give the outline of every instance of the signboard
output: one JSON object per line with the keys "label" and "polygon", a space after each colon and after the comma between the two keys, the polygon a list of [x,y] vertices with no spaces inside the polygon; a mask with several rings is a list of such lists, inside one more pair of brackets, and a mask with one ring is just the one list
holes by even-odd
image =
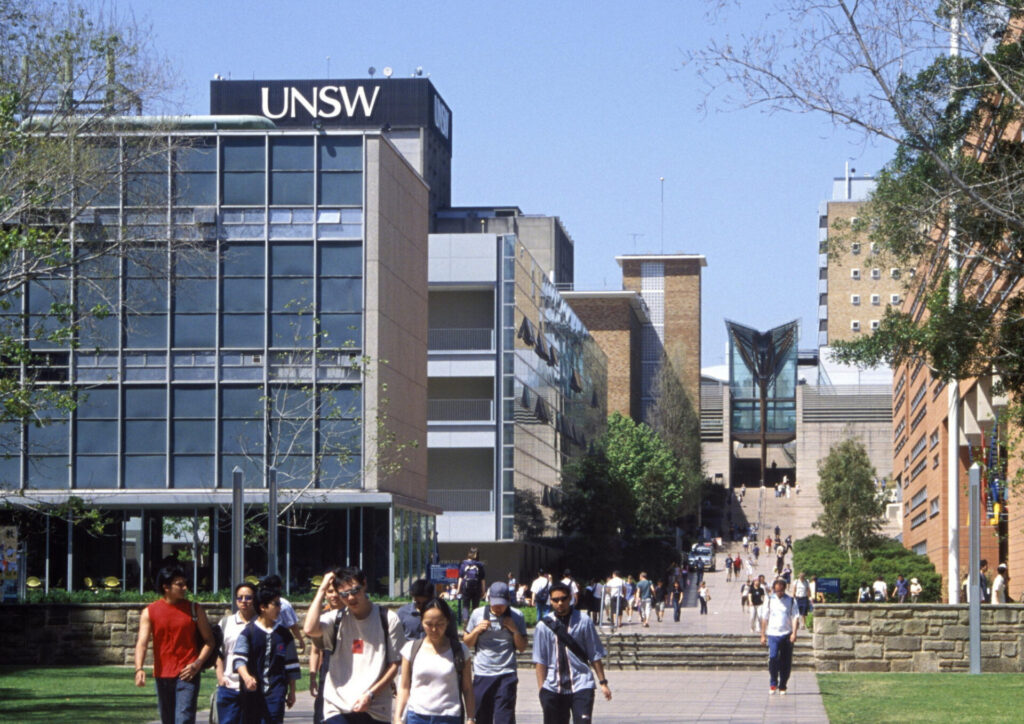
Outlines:
{"label": "signboard", "polygon": [[440,564],[431,564],[429,574],[430,582],[435,584],[442,583],[452,583],[457,581],[459,576],[459,565],[456,563],[442,563]]}
{"label": "signboard", "polygon": [[837,578],[826,578],[820,577],[817,579],[816,592],[827,594],[833,594],[837,596],[841,596],[841,579]]}
{"label": "signboard", "polygon": [[0,531],[0,587],[2,587],[2,602],[16,601],[18,597],[19,558],[18,553],[18,541],[17,528],[13,526],[1,526]]}
{"label": "signboard", "polygon": [[212,115],[254,115],[269,118],[277,127],[310,128],[340,127],[372,129],[417,127],[431,129],[450,149],[452,133],[452,112],[427,78],[396,78],[391,79],[337,80],[305,80],[241,81],[213,80],[210,86],[210,111]]}

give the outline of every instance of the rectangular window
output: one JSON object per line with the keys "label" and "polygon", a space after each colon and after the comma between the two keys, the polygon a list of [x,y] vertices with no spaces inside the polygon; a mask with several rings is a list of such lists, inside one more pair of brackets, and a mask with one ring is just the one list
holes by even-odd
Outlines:
{"label": "rectangular window", "polygon": [[860,322],[857,320],[852,320],[851,323],[851,330],[855,332],[859,332],[860,330]]}
{"label": "rectangular window", "polygon": [[223,280],[222,285],[222,347],[233,348],[263,349],[264,342],[265,278],[265,249],[263,244],[230,244],[225,247],[222,265]]}
{"label": "rectangular window", "polygon": [[271,195],[270,204],[281,206],[301,206],[313,204],[314,157],[312,136],[306,137],[290,137],[272,138],[270,148],[271,178],[270,191]]}
{"label": "rectangular window", "polygon": [[852,242],[850,246],[850,250],[852,254],[859,254],[861,251],[861,246],[860,242]]}
{"label": "rectangular window", "polygon": [[880,304],[880,295],[876,294],[872,294],[871,297],[871,304],[875,306],[881,305]]}
{"label": "rectangular window", "polygon": [[159,140],[154,139],[151,143],[125,143],[123,160],[125,172],[125,206],[166,206],[168,195],[168,147]]}
{"label": "rectangular window", "polygon": [[850,298],[851,304],[855,306],[859,306],[860,304],[860,295],[858,294],[852,294]]}
{"label": "rectangular window", "polygon": [[871,330],[874,331],[879,329],[880,325],[880,321],[878,320],[871,320],[870,325]]}
{"label": "rectangular window", "polygon": [[900,277],[900,269],[898,268],[891,268],[890,271],[890,277],[893,279],[899,279]]}
{"label": "rectangular window", "polygon": [[871,279],[876,280],[877,280],[881,278],[881,273],[880,269],[874,267],[871,271]]}
{"label": "rectangular window", "polygon": [[126,387],[124,391],[124,488],[153,489],[166,488],[167,417],[166,387]]}
{"label": "rectangular window", "polygon": [[118,433],[118,390],[114,388],[94,388],[81,395],[76,408],[75,437],[76,448],[75,463],[75,486],[79,488],[101,489],[118,487],[117,473]]}
{"label": "rectangular window", "polygon": [[173,169],[174,204],[180,206],[212,206],[217,204],[217,167],[216,144],[214,139],[200,139],[185,140],[185,147],[174,150]]}
{"label": "rectangular window", "polygon": [[172,480],[174,488],[189,488],[212,487],[214,480],[214,452],[216,436],[215,423],[215,400],[213,388],[205,386],[181,386],[172,388],[173,422],[171,429],[172,434],[173,466]]}
{"label": "rectangular window", "polygon": [[361,136],[320,136],[319,141],[319,185],[318,204],[328,206],[361,206],[363,180],[362,167],[363,145]]}
{"label": "rectangular window", "polygon": [[860,271],[858,268],[854,268],[852,269],[851,270],[851,279],[858,280],[860,279]]}
{"label": "rectangular window", "polygon": [[225,137],[222,141],[221,159],[222,169],[222,197],[224,205],[264,205],[266,197],[265,188],[265,143],[263,137],[253,138]]}
{"label": "rectangular window", "polygon": [[890,297],[890,304],[895,305],[899,304],[901,300],[901,299],[899,294],[892,294]]}

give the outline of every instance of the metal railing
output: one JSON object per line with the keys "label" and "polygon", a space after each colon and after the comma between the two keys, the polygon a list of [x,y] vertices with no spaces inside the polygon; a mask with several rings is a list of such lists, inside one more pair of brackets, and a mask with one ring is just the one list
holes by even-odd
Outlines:
{"label": "metal railing", "polygon": [[428,351],[458,351],[462,350],[481,351],[489,351],[494,349],[494,338],[493,329],[489,328],[429,328],[428,333]]}
{"label": "metal railing", "polygon": [[427,417],[428,421],[445,422],[494,422],[494,409],[493,400],[489,398],[481,399],[428,399]]}
{"label": "metal railing", "polygon": [[493,490],[469,489],[429,489],[428,494],[428,502],[432,505],[439,507],[446,512],[489,512],[494,510],[494,497]]}

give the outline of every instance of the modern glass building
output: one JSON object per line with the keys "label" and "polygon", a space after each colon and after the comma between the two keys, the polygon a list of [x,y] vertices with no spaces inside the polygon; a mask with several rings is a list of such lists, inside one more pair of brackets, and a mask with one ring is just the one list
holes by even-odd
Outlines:
{"label": "modern glass building", "polygon": [[[398,594],[423,573],[433,549],[435,508],[427,503],[426,467],[427,245],[431,205],[447,201],[423,179],[447,171],[438,159],[450,158],[451,113],[426,78],[395,84],[341,81],[317,82],[214,82],[212,116],[156,119],[133,119],[94,139],[97,151],[108,155],[114,182],[67,228],[69,249],[91,258],[65,272],[38,279],[11,295],[0,319],[5,332],[31,338],[32,359],[22,363],[22,378],[75,393],[74,410],[44,410],[48,425],[8,424],[3,431],[2,498],[16,506],[50,506],[76,498],[108,519],[104,535],[92,536],[73,523],[46,517],[27,529],[27,571],[50,587],[82,588],[85,578],[117,577],[122,587],[145,588],[156,566],[177,547],[199,549],[194,581],[203,589],[229,586],[229,530],[232,471],[241,470],[252,523],[265,529],[268,477],[276,473],[280,506],[281,574],[293,585],[306,586],[310,577],[336,564],[357,564],[367,569],[376,592]],[[99,310],[72,340],[51,335],[54,304]],[[246,572],[266,573],[265,544],[257,542],[247,550]],[[143,142],[150,151],[144,163],[128,163]],[[95,254],[104,245],[117,246],[115,253]]]}
{"label": "modern glass building", "polygon": [[761,405],[765,403],[764,432],[770,441],[780,443],[793,439],[796,431],[796,406],[798,322],[794,321],[763,332],[732,322],[726,322],[729,338],[729,358],[731,405],[731,428],[733,439],[752,441],[760,439],[762,428]]}

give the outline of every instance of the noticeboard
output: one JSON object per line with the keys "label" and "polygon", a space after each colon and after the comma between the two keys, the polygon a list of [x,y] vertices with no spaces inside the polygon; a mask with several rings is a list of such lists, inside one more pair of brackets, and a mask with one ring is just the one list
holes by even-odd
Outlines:
{"label": "noticeboard", "polygon": [[818,577],[816,584],[816,593],[833,594],[837,596],[841,596],[841,578],[830,578]]}
{"label": "noticeboard", "polygon": [[459,565],[456,563],[431,564],[429,574],[431,584],[456,582],[458,578]]}

